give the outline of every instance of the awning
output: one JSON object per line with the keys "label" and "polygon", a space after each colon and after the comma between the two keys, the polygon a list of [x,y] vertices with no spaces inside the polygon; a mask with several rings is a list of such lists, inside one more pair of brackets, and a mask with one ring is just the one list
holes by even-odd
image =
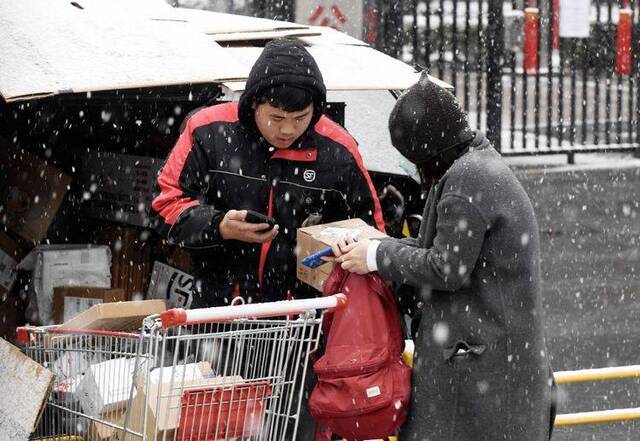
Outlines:
{"label": "awning", "polygon": [[[417,81],[420,76],[411,66],[371,48],[366,43],[329,28],[305,26],[286,22],[172,7],[162,0],[21,0],[0,2],[0,93],[6,101],[19,101],[61,94],[193,84],[222,84],[232,97],[242,91],[247,77],[262,48],[253,46],[251,41],[285,37],[303,41],[317,60],[329,90],[356,90],[405,89]],[[432,77],[431,79],[445,87],[451,86]],[[228,46],[223,48],[216,40]]]}
{"label": "awning", "polygon": [[[327,90],[404,90],[419,80],[420,73],[415,71],[411,66],[367,46],[345,45],[341,44],[333,45],[320,44],[308,47],[309,52],[313,55],[322,73]],[[252,66],[263,48],[249,47],[231,47],[227,48],[242,65]],[[226,81],[222,83],[229,93],[233,96],[243,91],[245,86],[244,81]],[[445,88],[452,88],[448,84],[432,76],[431,80]]]}
{"label": "awning", "polygon": [[145,16],[149,11],[129,11],[124,5],[137,3],[118,1],[111,3],[113,7],[105,6],[108,2],[93,0],[78,0],[74,2],[59,0],[0,1],[0,93],[6,102],[58,94],[195,83],[219,82],[224,80],[246,78],[246,67],[239,64],[221,47],[204,34],[186,22],[151,20]]}

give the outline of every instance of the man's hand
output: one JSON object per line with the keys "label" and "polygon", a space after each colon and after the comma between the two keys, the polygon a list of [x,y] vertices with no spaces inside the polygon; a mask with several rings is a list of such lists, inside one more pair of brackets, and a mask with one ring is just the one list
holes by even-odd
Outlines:
{"label": "man's hand", "polygon": [[360,274],[366,274],[370,272],[367,265],[367,251],[370,241],[367,239],[363,239],[357,242],[351,239],[343,240],[332,246],[333,251],[335,258],[325,260],[332,260],[340,264],[343,269],[350,272]]}
{"label": "man's hand", "polygon": [[225,215],[219,225],[219,229],[221,237],[226,240],[232,239],[250,243],[263,243],[271,241],[278,233],[279,226],[275,225],[273,229],[265,231],[270,226],[266,223],[262,223],[256,224],[245,221],[247,210],[229,210]]}

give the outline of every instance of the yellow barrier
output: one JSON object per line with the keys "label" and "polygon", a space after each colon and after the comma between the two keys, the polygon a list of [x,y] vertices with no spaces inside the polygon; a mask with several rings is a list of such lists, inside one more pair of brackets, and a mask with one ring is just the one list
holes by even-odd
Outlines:
{"label": "yellow barrier", "polygon": [[555,422],[555,426],[563,426],[598,423],[618,422],[627,420],[640,419],[640,408],[630,408],[628,409],[620,409],[586,412],[558,415],[557,416]]}
{"label": "yellow barrier", "polygon": [[554,377],[557,384],[565,384],[582,382],[597,381],[640,377],[640,365],[634,365],[632,366],[614,367],[594,369],[555,372]]}
{"label": "yellow barrier", "polygon": [[[557,384],[565,384],[633,378],[640,377],[640,365],[634,365],[630,366],[614,367],[569,371],[554,372],[554,377]],[[630,408],[626,409],[617,409],[556,415],[555,426],[564,426],[601,423],[618,422],[627,420],[640,419],[640,408]]]}

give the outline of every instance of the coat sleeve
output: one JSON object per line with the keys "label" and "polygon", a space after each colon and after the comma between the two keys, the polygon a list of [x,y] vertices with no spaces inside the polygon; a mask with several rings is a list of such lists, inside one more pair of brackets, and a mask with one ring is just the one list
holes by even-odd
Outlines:
{"label": "coat sleeve", "polygon": [[446,195],[438,203],[437,210],[436,234],[431,248],[410,245],[398,240],[391,239],[381,241],[377,251],[376,258],[380,275],[384,278],[418,287],[427,285],[434,289],[445,291],[455,291],[468,284],[472,272],[475,266],[489,226],[485,218],[475,206],[465,198],[457,195]]}
{"label": "coat sleeve", "polygon": [[225,213],[205,203],[206,193],[211,191],[207,177],[208,165],[208,156],[190,120],[175,145],[157,178],[156,185],[156,196],[152,202],[151,213],[152,224],[158,233],[172,242],[187,248],[204,248],[220,244],[222,240],[219,234],[219,225]]}

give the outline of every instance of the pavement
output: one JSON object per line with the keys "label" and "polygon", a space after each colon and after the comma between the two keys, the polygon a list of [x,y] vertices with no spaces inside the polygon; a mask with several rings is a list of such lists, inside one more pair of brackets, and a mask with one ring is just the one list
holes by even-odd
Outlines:
{"label": "pavement", "polygon": [[[640,364],[640,159],[621,154],[576,154],[576,164],[568,165],[564,155],[508,159],[531,198],[540,228],[544,310],[547,344],[554,371],[569,370]],[[560,388],[559,414],[596,410],[640,407],[640,378],[564,386]],[[608,440],[621,441],[640,439],[640,421],[557,428],[553,439],[563,441]]]}

